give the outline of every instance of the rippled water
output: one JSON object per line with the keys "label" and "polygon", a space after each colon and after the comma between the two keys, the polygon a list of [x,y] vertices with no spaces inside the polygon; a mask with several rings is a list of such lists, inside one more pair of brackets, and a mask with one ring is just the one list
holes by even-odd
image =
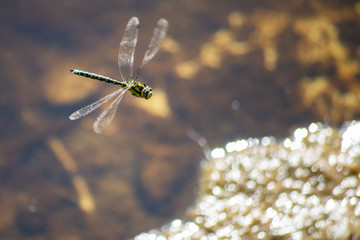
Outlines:
{"label": "rippled water", "polygon": [[[306,133],[302,128],[313,122],[325,122],[336,129],[344,122],[359,117],[358,93],[359,59],[357,27],[360,5],[354,1],[301,2],[271,1],[250,2],[246,1],[216,1],[210,4],[206,1],[178,1],[174,2],[154,1],[109,1],[101,4],[97,1],[78,1],[72,0],[47,2],[36,0],[31,2],[3,1],[0,11],[2,37],[0,41],[0,134],[0,237],[10,239],[124,239],[163,225],[174,219],[182,217],[195,200],[198,184],[200,162],[204,157],[200,149],[187,135],[186,130],[192,128],[205,137],[210,146],[225,146],[213,152],[214,157],[260,144],[273,145],[274,139],[286,138],[293,129],[301,127],[296,134],[300,139]],[[128,94],[124,98],[112,123],[103,135],[96,135],[90,130],[98,112],[77,122],[69,121],[68,116],[74,111],[115,90],[115,86],[74,76],[68,73],[70,69],[78,68],[119,79],[117,63],[118,46],[126,23],[131,16],[137,16],[141,23],[138,45],[135,57],[135,65],[140,62],[149,40],[155,23],[161,16],[170,22],[168,37],[158,55],[146,65],[140,75],[140,81],[154,87],[154,96],[148,101],[135,98]],[[295,142],[284,139],[286,149],[302,147]],[[229,177],[242,178],[234,172],[228,172]],[[246,187],[256,187],[256,182],[248,181]],[[334,156],[329,156],[330,163],[337,160]],[[310,126],[305,137],[311,136]],[[296,184],[284,179],[284,184]],[[236,185],[229,185],[228,190],[234,189]],[[314,159],[310,157],[307,164],[311,164]],[[221,189],[216,188],[214,193],[220,193]],[[251,168],[251,160],[246,167]]]}

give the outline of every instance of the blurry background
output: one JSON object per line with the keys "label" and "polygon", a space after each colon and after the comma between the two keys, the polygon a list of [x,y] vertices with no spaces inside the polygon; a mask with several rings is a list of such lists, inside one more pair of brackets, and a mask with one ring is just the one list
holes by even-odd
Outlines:
{"label": "blurry background", "polygon": [[[123,239],[162,225],[175,217],[182,217],[195,198],[199,163],[203,157],[201,150],[186,134],[187,128],[193,128],[207,139],[211,147],[222,146],[233,139],[271,135],[279,138],[287,136],[292,129],[317,120],[338,126],[347,120],[359,119],[360,107],[359,59],[360,55],[360,2],[354,1],[229,1],[206,1],[202,0],[158,1],[131,0],[87,1],[64,0],[52,1],[17,1],[3,0],[0,9],[0,82],[0,239]],[[81,69],[121,80],[117,65],[118,48],[127,20],[136,15],[141,22],[135,65],[140,64],[156,22],[161,17],[169,20],[170,26],[167,38],[157,56],[146,65],[140,75],[140,81],[154,87],[154,97],[147,101],[126,94],[112,123],[102,136],[92,132],[92,125],[99,111],[77,121],[69,121],[69,114],[115,90],[116,86],[68,74],[69,69]]]}

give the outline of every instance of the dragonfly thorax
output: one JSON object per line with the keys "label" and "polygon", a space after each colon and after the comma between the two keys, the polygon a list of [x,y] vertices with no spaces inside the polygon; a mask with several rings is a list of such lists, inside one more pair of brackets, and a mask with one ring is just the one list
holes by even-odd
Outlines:
{"label": "dragonfly thorax", "polygon": [[133,84],[135,85],[129,89],[129,92],[133,95],[137,97],[144,98],[144,99],[148,99],[152,97],[153,91],[151,87],[141,83],[137,82]]}

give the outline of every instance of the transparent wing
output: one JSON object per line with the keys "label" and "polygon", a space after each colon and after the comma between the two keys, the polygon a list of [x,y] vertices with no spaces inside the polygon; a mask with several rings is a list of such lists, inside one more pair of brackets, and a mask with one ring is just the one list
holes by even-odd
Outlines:
{"label": "transparent wing", "polygon": [[133,74],[133,72],[134,54],[138,36],[139,26],[139,21],[137,17],[132,17],[128,22],[124,32],[122,40],[120,43],[120,45],[118,57],[118,65],[121,76],[124,81],[129,81]]}
{"label": "transparent wing", "polygon": [[120,93],[122,91],[126,91],[122,88],[120,88],[120,89],[109,94],[97,101],[82,108],[76,111],[69,116],[69,119],[72,120],[76,120],[87,115],[98,108],[116,95]]}
{"label": "transparent wing", "polygon": [[166,20],[162,18],[158,20],[154,29],[153,34],[151,39],[147,50],[144,56],[142,63],[139,68],[140,69],[156,55],[161,46],[161,44],[166,35],[169,24],[167,20]]}
{"label": "transparent wing", "polygon": [[123,90],[117,97],[110,105],[109,107],[102,112],[101,113],[98,117],[94,123],[93,128],[94,132],[98,134],[101,134],[103,131],[110,123],[114,117],[117,110],[118,106],[126,91],[132,87],[130,86],[129,86],[121,90]]}

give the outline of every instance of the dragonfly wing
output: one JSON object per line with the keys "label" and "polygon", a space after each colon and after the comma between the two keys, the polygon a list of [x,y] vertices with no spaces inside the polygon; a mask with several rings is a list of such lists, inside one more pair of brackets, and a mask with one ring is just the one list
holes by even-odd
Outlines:
{"label": "dragonfly wing", "polygon": [[162,18],[158,20],[154,29],[153,34],[151,39],[147,50],[144,56],[143,61],[140,67],[138,68],[141,68],[156,55],[161,46],[161,44],[166,35],[169,24],[167,20],[166,20]]}
{"label": "dragonfly wing", "polygon": [[124,91],[124,89],[122,88],[109,94],[97,101],[82,108],[76,111],[69,116],[70,120],[76,120],[87,115],[98,108],[116,95],[120,93],[122,91]]}
{"label": "dragonfly wing", "polygon": [[129,81],[131,78],[133,74],[134,54],[138,36],[139,26],[139,21],[137,17],[132,17],[127,24],[127,25],[124,32],[122,40],[120,43],[120,45],[118,57],[118,63],[119,69],[121,76],[124,81]]}
{"label": "dragonfly wing", "polygon": [[101,134],[105,128],[109,125],[114,117],[117,110],[118,106],[124,95],[124,93],[132,86],[129,86],[123,89],[124,91],[119,94],[115,100],[111,103],[109,107],[102,112],[101,113],[98,117],[94,123],[93,128],[94,132],[98,134]]}

